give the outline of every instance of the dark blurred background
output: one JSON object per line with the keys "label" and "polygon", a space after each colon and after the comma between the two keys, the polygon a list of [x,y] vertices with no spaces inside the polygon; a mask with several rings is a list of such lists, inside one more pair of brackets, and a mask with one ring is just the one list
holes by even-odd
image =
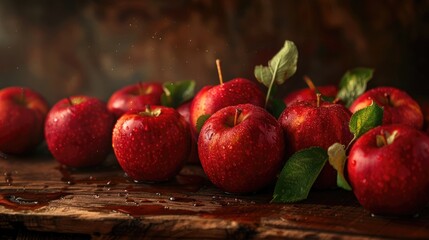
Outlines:
{"label": "dark blurred background", "polygon": [[256,64],[265,64],[282,46],[285,39],[293,40],[297,45],[299,52],[298,72],[281,89],[280,95],[305,86],[302,77],[307,74],[318,85],[337,83],[346,70],[360,66],[375,68],[375,76],[370,86],[390,85],[402,88],[419,99],[429,95],[429,1],[387,0],[383,1],[361,0],[310,0],[294,1],[272,0],[249,1],[245,0],[207,0],[195,1],[173,0],[141,1],[137,0],[105,1],[1,0],[0,5],[0,87],[15,85],[29,86],[41,92],[51,104],[63,97],[78,94],[88,94],[107,100],[113,91],[125,85],[140,81],[172,81],[194,79],[198,89],[207,84],[216,84],[218,80],[214,59],[221,58],[224,78],[245,77],[254,80],[253,69]]}

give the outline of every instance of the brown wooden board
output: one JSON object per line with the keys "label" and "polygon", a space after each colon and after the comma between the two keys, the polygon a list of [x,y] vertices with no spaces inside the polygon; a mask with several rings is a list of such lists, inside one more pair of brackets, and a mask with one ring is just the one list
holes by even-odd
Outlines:
{"label": "brown wooden board", "polygon": [[414,238],[429,239],[429,208],[424,209],[419,217],[401,218],[373,217],[359,205],[352,193],[342,190],[312,191],[307,201],[291,204],[269,204],[273,188],[268,188],[262,192],[246,195],[236,195],[226,194],[217,189],[209,182],[200,166],[188,165],[171,181],[157,184],[135,183],[126,176],[112,156],[99,167],[75,170],[64,167],[59,164],[51,157],[45,154],[37,154],[27,157],[0,159],[0,172],[3,178],[0,182],[0,238],[25,239],[58,239],[91,238],[95,239],[174,238],[206,239],[231,238],[321,238],[333,239],[344,238],[352,239],[373,238]]}

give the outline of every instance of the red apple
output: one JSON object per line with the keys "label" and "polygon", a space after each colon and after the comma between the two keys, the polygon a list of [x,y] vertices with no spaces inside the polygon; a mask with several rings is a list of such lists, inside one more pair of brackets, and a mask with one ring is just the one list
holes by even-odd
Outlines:
{"label": "red apple", "polygon": [[[346,145],[352,140],[353,136],[349,129],[349,122],[351,115],[350,111],[341,104],[335,104],[319,100],[307,101],[298,102],[286,108],[279,118],[279,121],[285,133],[285,141],[288,148],[288,152],[285,156],[289,157],[297,151],[311,147],[316,146],[327,149],[333,144],[337,142]],[[326,164],[316,181],[314,185],[315,188],[324,189],[336,187],[337,172],[330,164]]]}
{"label": "red apple", "polygon": [[265,103],[265,99],[264,95],[257,85],[249,80],[241,78],[237,78],[230,81],[214,86],[206,86],[200,90],[191,103],[190,116],[191,125],[193,132],[198,133],[196,126],[197,121],[200,116],[209,114],[210,115],[225,107],[248,103],[263,107]]}
{"label": "red apple", "polygon": [[413,127],[420,130],[423,126],[423,115],[419,105],[416,101],[405,92],[396,88],[390,87],[379,87],[367,91],[357,98],[352,104],[349,109],[353,113],[372,104],[372,100],[380,106],[384,108],[383,123],[384,125],[389,124],[402,123]]}
{"label": "red apple", "polygon": [[403,124],[393,124],[395,125],[381,126],[373,129],[362,136],[356,141],[350,151],[347,168],[349,178],[353,191],[361,205],[372,213],[380,215],[412,215],[417,213],[429,203],[429,137],[423,133],[413,128]]}
{"label": "red apple", "polygon": [[46,115],[49,110],[49,106],[42,96],[33,90],[28,88],[20,87],[10,87],[0,90],[0,151],[13,154],[22,154],[36,147],[43,139],[43,128]]}
{"label": "red apple", "polygon": [[[200,163],[198,156],[197,145],[197,138],[196,134],[192,134],[192,136],[191,151],[189,157],[188,162],[191,163],[197,164]],[[176,109],[179,113],[181,115],[182,115],[188,124],[190,128],[191,134],[193,130],[191,129],[190,120],[190,110],[191,102],[193,101],[189,101],[182,104]]]}
{"label": "red apple", "polygon": [[123,87],[112,94],[107,104],[108,110],[114,114],[118,118],[126,112],[130,111],[139,110],[144,110],[146,105],[161,105],[161,96],[163,92],[162,84],[155,82],[149,82],[147,83],[140,83]]}
{"label": "red apple", "polygon": [[185,161],[188,159],[191,148],[191,139],[189,126],[185,120],[175,109],[161,106],[148,106],[147,110],[126,113],[118,120],[114,128],[112,142],[114,151],[119,163],[128,176],[137,181],[154,182],[165,181],[175,176],[180,170]]}
{"label": "red apple", "polygon": [[258,191],[274,181],[283,164],[284,144],[284,138],[282,129],[274,117],[262,108],[251,104],[242,104],[235,106],[230,106],[222,109],[213,114],[205,123],[202,127],[198,141],[198,151],[201,163],[204,170],[211,182],[224,191],[234,193],[244,193]]}
{"label": "red apple", "polygon": [[111,150],[111,136],[114,123],[114,116],[107,109],[105,103],[96,98],[85,96],[74,96],[69,98],[63,99],[56,103],[49,112],[45,124],[45,137],[49,150],[57,161],[65,165],[73,167],[83,167],[96,165],[102,162]]}
{"label": "red apple", "polygon": [[[289,106],[296,102],[302,101],[315,100],[316,100],[316,93],[315,89],[307,88],[303,89],[301,89],[293,92],[287,95],[283,100],[287,107],[288,106]],[[326,85],[328,86],[323,86],[317,87],[317,88],[322,95],[323,96],[335,98],[339,89],[336,86],[332,85]]]}

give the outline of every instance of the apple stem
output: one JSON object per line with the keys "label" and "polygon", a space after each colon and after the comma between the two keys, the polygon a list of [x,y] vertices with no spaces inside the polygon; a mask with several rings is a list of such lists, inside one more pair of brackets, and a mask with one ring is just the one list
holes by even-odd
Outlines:
{"label": "apple stem", "polygon": [[305,75],[303,78],[309,88],[313,91],[317,91],[317,89],[313,82],[312,81],[309,77]]}
{"label": "apple stem", "polygon": [[237,108],[236,109],[234,117],[234,121],[233,125],[236,126],[237,124],[238,118],[240,115],[242,111],[241,109]]}
{"label": "apple stem", "polygon": [[220,85],[224,84],[223,83],[223,79],[220,63],[220,59],[216,59],[216,63],[219,79]]}
{"label": "apple stem", "polygon": [[150,106],[151,105],[147,104],[145,106],[145,111],[146,113],[150,113],[151,111]]}
{"label": "apple stem", "polygon": [[388,145],[386,137],[384,134],[380,134],[382,135],[377,135],[376,138],[376,142],[378,147],[386,146]]}
{"label": "apple stem", "polygon": [[67,99],[70,105],[73,106],[74,105],[72,100],[71,97],[67,97]]}
{"label": "apple stem", "polygon": [[25,90],[22,86],[21,91],[21,99],[24,104],[25,102]]}
{"label": "apple stem", "polygon": [[317,107],[320,107],[321,94],[320,93],[316,93],[317,103]]}

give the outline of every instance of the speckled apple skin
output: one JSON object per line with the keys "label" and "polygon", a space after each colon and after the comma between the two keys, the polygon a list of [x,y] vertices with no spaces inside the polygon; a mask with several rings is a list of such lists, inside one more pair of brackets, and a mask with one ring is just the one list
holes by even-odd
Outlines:
{"label": "speckled apple skin", "polygon": [[45,118],[49,110],[48,104],[43,97],[32,89],[20,87],[10,87],[0,90],[0,151],[11,154],[21,154],[29,151],[37,146],[43,139],[43,130]]}
{"label": "speckled apple skin", "polygon": [[197,121],[200,116],[208,114],[212,114],[225,107],[248,103],[263,107],[265,103],[265,96],[255,83],[243,78],[237,78],[216,86],[206,86],[200,90],[191,103],[190,114],[191,119],[190,120],[193,132],[198,133],[196,126]]}
{"label": "speckled apple skin", "polygon": [[146,116],[142,115],[137,112],[124,114],[116,123],[113,133],[112,142],[114,151],[119,163],[128,176],[134,180],[148,182],[159,182],[169,180],[177,174],[189,156],[191,148],[191,138],[189,126],[183,117],[175,109],[159,106],[151,106],[151,110],[161,109],[161,114],[158,116]]}
{"label": "speckled apple skin", "polygon": [[[412,215],[417,213],[429,203],[429,137],[423,133],[415,129],[405,125],[390,125],[374,128],[359,138],[351,148],[347,164],[347,169],[350,183],[357,198],[361,205],[372,213],[380,215]],[[389,145],[378,147],[376,143],[376,136],[386,132],[391,133],[396,130],[398,133],[394,141]]]}
{"label": "speckled apple skin", "polygon": [[[283,99],[286,106],[289,106],[297,102],[302,101],[316,100],[317,99],[315,91],[309,88],[304,88],[306,89],[301,89],[293,92],[289,94]],[[338,91],[338,87],[333,85],[329,85],[327,86],[323,86],[317,87],[317,88],[323,96],[330,97],[336,97]]]}
{"label": "speckled apple skin", "polygon": [[[224,191],[232,193],[246,193],[258,191],[274,181],[282,166],[283,166],[284,140],[283,131],[275,118],[262,108],[251,104],[241,104],[243,105],[231,106],[221,109],[210,117],[203,126],[198,141],[198,151],[201,163],[204,170],[211,182]],[[233,121],[236,109],[242,109],[240,123],[235,126],[229,124]]]}
{"label": "speckled apple skin", "polygon": [[[107,103],[108,110],[114,114],[118,118],[128,111],[144,110],[147,105],[161,105],[161,96],[163,92],[162,84],[157,82],[147,82],[145,83],[140,83],[123,87],[112,94]],[[142,91],[143,93],[139,92]]]}
{"label": "speckled apple skin", "polygon": [[[384,109],[383,122],[384,125],[391,124],[405,124],[413,127],[419,130],[421,130],[423,127],[424,120],[422,111],[418,103],[410,96],[405,92],[396,88],[390,87],[379,87],[367,91],[357,98],[348,109],[353,113],[372,104],[372,100]],[[389,102],[386,96],[391,97]]]}
{"label": "speckled apple skin", "polygon": [[[327,149],[333,144],[337,142],[347,146],[353,137],[349,129],[349,121],[352,113],[342,105],[338,104],[334,104],[321,101],[319,108],[316,101],[302,101],[294,104],[286,108],[279,118],[279,121],[285,133],[285,140],[288,150],[285,158],[288,158],[294,153],[300,150],[311,147],[316,146]],[[336,183],[337,175],[336,171],[328,162],[322,170],[313,187],[320,189],[334,188],[338,185]]]}
{"label": "speckled apple skin", "polygon": [[73,167],[86,167],[96,165],[104,161],[111,149],[111,136],[114,124],[114,116],[106,109],[106,104],[97,98],[85,96],[72,96],[70,100],[77,98],[84,99],[82,103],[70,105],[68,99],[62,99],[54,105],[48,114],[45,124],[45,136],[48,147],[55,159],[62,164]]}

